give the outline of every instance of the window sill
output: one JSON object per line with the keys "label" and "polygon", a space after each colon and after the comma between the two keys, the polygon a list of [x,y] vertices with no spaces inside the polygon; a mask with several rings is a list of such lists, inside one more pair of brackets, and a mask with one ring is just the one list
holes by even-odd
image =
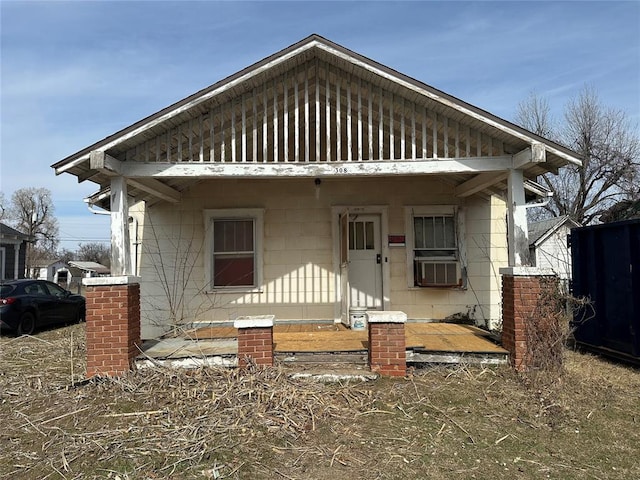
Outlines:
{"label": "window sill", "polygon": [[408,290],[413,291],[436,290],[449,290],[466,291],[467,289],[466,287],[457,285],[449,286],[415,286],[411,285],[413,286],[408,286]]}
{"label": "window sill", "polygon": [[262,293],[265,291],[259,287],[220,287],[209,290],[205,291],[205,294],[209,295],[214,294],[225,294],[248,293]]}

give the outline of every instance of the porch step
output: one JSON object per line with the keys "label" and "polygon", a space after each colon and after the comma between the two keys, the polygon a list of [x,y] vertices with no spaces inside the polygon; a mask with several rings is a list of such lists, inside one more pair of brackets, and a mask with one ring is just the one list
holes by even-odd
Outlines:
{"label": "porch step", "polygon": [[290,352],[275,352],[275,361],[285,365],[290,364],[329,364],[348,365],[368,367],[368,352],[365,350],[355,352]]}
{"label": "porch step", "polygon": [[330,352],[308,353],[280,353],[275,355],[276,363],[283,367],[288,376],[294,379],[301,379],[325,383],[354,381],[361,382],[376,380],[379,376],[376,372],[371,372],[368,366],[368,354],[366,350],[357,352]]}
{"label": "porch step", "polygon": [[366,370],[352,369],[336,369],[326,370],[319,368],[315,368],[307,371],[296,371],[289,374],[289,377],[293,379],[299,379],[325,383],[338,383],[355,381],[360,382],[373,381],[379,379],[379,374],[377,373]]}
{"label": "porch step", "polygon": [[418,367],[433,364],[463,364],[486,365],[502,365],[508,363],[508,353],[496,352],[487,352],[483,353],[477,352],[439,352],[417,351],[407,351],[407,364]]}

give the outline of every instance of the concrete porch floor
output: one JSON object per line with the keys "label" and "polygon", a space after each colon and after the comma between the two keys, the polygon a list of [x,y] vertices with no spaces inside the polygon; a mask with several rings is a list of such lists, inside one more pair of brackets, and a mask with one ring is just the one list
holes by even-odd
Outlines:
{"label": "concrete porch floor", "polygon": [[[474,326],[445,323],[407,322],[405,326],[407,361],[411,363],[458,363],[463,361],[494,364],[506,363],[508,352],[490,340],[488,332]],[[365,354],[368,349],[368,334],[366,330],[352,330],[341,324],[329,323],[282,323],[274,325],[274,354],[291,360],[317,354]],[[145,342],[142,357],[159,360],[213,357],[235,357],[237,353],[237,330],[232,326],[208,326],[187,331],[180,338],[167,338]]]}

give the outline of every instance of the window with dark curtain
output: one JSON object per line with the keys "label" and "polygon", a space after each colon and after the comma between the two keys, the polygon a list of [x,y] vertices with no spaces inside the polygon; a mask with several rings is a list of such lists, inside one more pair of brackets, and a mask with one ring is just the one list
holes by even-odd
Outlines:
{"label": "window with dark curtain", "polygon": [[215,219],[213,223],[213,271],[214,287],[255,286],[255,232],[253,219]]}

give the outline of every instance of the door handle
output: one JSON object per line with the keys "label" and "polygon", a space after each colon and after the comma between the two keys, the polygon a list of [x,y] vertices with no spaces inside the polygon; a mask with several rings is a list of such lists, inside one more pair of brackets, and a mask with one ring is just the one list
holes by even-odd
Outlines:
{"label": "door handle", "polygon": [[377,254],[376,257],[376,262],[377,264],[381,264],[381,254]]}

